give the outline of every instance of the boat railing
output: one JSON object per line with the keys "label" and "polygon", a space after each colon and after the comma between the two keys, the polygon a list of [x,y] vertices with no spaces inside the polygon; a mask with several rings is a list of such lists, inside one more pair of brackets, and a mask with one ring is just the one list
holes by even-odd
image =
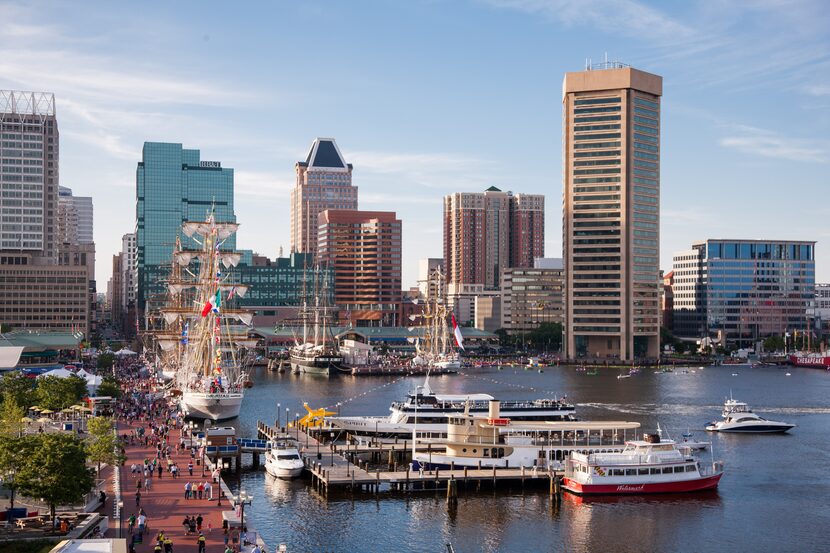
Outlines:
{"label": "boat railing", "polygon": [[574,459],[588,464],[615,465],[643,465],[666,464],[675,464],[686,459],[682,457],[674,456],[669,457],[658,455],[625,455],[615,454],[612,456],[605,454],[580,454],[574,453],[572,455]]}
{"label": "boat railing", "polygon": [[724,463],[721,461],[717,461],[709,465],[702,465],[699,467],[700,475],[703,476],[713,476],[723,472]]}

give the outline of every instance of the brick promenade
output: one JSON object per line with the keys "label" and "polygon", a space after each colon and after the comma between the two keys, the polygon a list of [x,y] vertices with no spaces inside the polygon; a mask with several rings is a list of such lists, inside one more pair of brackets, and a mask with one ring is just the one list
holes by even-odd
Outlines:
{"label": "brick promenade", "polygon": [[[202,467],[194,465],[192,478],[186,470],[191,457],[188,448],[179,454],[175,447],[181,438],[181,429],[171,429],[169,441],[171,445],[171,460],[177,463],[180,471],[176,479],[165,469],[160,479],[157,470],[151,480],[150,491],[145,490],[143,474],[140,505],[146,513],[148,528],[145,532],[142,543],[136,545],[135,549],[137,553],[152,552],[155,545],[155,538],[160,529],[173,540],[173,553],[198,553],[197,543],[198,533],[186,535],[182,523],[185,516],[203,516],[202,531],[206,538],[206,553],[225,552],[222,528],[222,510],[232,510],[230,501],[223,497],[219,507],[216,499],[220,493],[220,484],[212,482],[209,469],[202,478]],[[121,468],[122,495],[124,504],[122,536],[126,536],[128,545],[130,541],[127,521],[132,513],[138,516],[135,494],[139,476],[131,474],[131,464],[143,466],[144,459],[154,459],[156,451],[155,446],[126,445],[127,460]],[[197,483],[211,481],[214,500],[184,499],[184,487],[187,482]],[[140,426],[149,431],[147,422],[134,422],[130,424],[120,421],[118,426],[120,436]],[[163,458],[160,465],[166,469],[166,462]],[[113,524],[117,533],[117,519]],[[246,547],[245,552],[252,548]],[[208,529],[210,523],[212,530]]]}

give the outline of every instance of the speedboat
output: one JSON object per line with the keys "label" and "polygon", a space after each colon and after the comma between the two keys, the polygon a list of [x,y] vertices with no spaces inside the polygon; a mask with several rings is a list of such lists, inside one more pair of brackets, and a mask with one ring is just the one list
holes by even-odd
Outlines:
{"label": "speedboat", "polygon": [[723,420],[710,423],[704,428],[708,431],[743,433],[782,433],[794,428],[794,424],[764,419],[752,411],[746,403],[737,401],[731,398],[725,402],[722,414]]}
{"label": "speedboat", "polygon": [[690,450],[695,451],[704,450],[711,445],[711,442],[704,441],[700,441],[695,439],[692,433],[687,431],[687,433],[682,434],[682,441],[678,443],[679,446],[684,447],[688,447]]}
{"label": "speedboat", "polygon": [[693,492],[716,488],[723,473],[723,462],[714,462],[710,465],[704,465],[690,455],[689,449],[680,446],[671,440],[662,440],[657,434],[645,434],[643,440],[629,441],[621,452],[599,453],[571,453],[566,465],[563,488],[575,494],[629,494]]}
{"label": "speedboat", "polygon": [[270,445],[265,455],[265,470],[273,476],[284,479],[295,478],[301,475],[304,468],[304,463],[301,455],[299,451],[299,445],[295,439],[287,436],[278,436]]}

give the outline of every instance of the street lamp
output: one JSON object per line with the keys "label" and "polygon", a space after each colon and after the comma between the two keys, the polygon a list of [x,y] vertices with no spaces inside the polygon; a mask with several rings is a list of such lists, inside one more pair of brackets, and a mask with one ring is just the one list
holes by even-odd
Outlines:
{"label": "street lamp", "polygon": [[119,518],[118,537],[121,538],[122,536],[122,528],[123,512],[123,508],[124,504],[123,501],[118,501],[117,503]]}
{"label": "street lamp", "polygon": [[335,433],[331,430],[330,435],[332,445],[332,449],[330,457],[331,461],[331,465],[329,466],[333,467],[334,453],[334,444],[333,446]]}
{"label": "street lamp", "polygon": [[[237,505],[241,506],[240,519],[240,529],[245,535],[244,514],[245,505],[252,505],[253,495],[248,495],[244,489],[241,489],[237,498]],[[240,541],[244,541],[244,539]]]}
{"label": "street lamp", "polygon": [[281,425],[281,405],[278,401],[277,406],[277,428],[279,429]]}
{"label": "street lamp", "polygon": [[294,420],[294,424],[296,432],[297,439],[299,442],[299,428],[298,423],[299,417],[299,413],[298,411],[295,415]]}

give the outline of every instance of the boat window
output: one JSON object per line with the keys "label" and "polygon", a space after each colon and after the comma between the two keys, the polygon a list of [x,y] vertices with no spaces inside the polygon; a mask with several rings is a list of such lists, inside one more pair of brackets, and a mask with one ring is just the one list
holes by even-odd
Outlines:
{"label": "boat window", "polygon": [[636,476],[637,472],[636,469],[625,469],[625,475],[628,476]]}
{"label": "boat window", "polygon": [[489,457],[490,451],[489,449],[485,448],[483,451],[484,458],[485,457]]}
{"label": "boat window", "polygon": [[675,466],[674,469],[674,473],[679,473],[684,472],[684,467],[682,466]]}
{"label": "boat window", "polygon": [[505,457],[504,456],[504,448],[499,448],[498,450],[498,454],[499,458]]}
{"label": "boat window", "polygon": [[638,474],[641,475],[648,475],[649,473],[649,469],[647,468],[642,468],[638,469]]}
{"label": "boat window", "polygon": [[671,474],[672,472],[672,467],[663,467],[662,469],[662,473],[665,474]]}
{"label": "boat window", "polygon": [[279,460],[293,460],[300,459],[299,455],[295,454],[291,455],[278,455],[277,458]]}
{"label": "boat window", "polygon": [[466,453],[467,452],[467,448],[464,448],[463,447],[462,452]]}
{"label": "boat window", "polygon": [[612,469],[611,471],[611,475],[614,476],[623,476],[624,474],[624,470],[622,469]]}
{"label": "boat window", "polygon": [[473,451],[473,453],[477,453],[477,449],[473,449],[472,453]]}
{"label": "boat window", "polygon": [[661,470],[658,468],[651,468],[650,470],[650,474],[654,475],[657,474],[661,474]]}
{"label": "boat window", "polygon": [[695,465],[686,465],[685,467],[685,471],[687,472],[691,472],[695,471],[696,468]]}

